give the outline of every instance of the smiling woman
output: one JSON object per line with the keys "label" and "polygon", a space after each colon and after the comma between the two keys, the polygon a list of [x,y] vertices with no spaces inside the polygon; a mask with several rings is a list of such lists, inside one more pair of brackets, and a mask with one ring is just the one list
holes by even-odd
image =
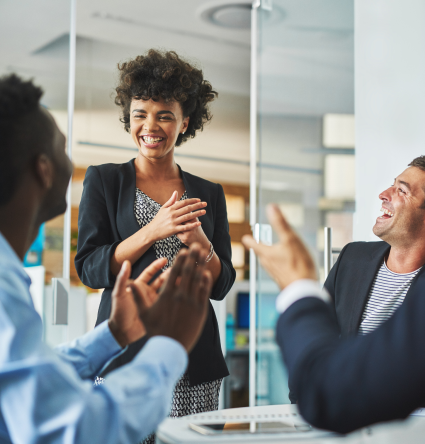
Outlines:
{"label": "smiling woman", "polygon": [[[111,307],[111,291],[122,264],[126,259],[132,263],[132,279],[136,277],[157,258],[165,257],[168,261],[163,270],[170,266],[179,250],[195,243],[200,244],[206,252],[206,263],[214,282],[211,298],[217,300],[224,298],[235,280],[235,272],[231,263],[231,246],[224,193],[221,186],[182,171],[174,159],[174,149],[203,129],[203,125],[212,118],[207,105],[217,96],[201,71],[180,58],[176,53],[151,50],[146,54],[119,65],[120,77],[115,103],[121,107],[121,120],[126,131],[130,133],[139,152],[136,158],[125,164],[108,164],[88,167],[79,212],[78,251],[74,262],[81,281],[91,288],[105,288],[99,309],[97,325],[109,318]],[[218,399],[222,378],[229,374],[222,354],[216,317],[210,303],[208,315],[202,335],[189,357],[188,369],[176,386],[170,416],[181,416],[218,409]],[[147,341],[142,337],[111,363],[101,376],[130,361]],[[152,435],[146,442],[155,441]]]}
{"label": "smiling woman", "polygon": [[179,146],[188,139],[195,137],[196,130],[202,130],[205,122],[211,120],[212,116],[208,108],[208,103],[214,100],[218,94],[213,90],[211,85],[208,81],[204,80],[202,71],[189,64],[172,51],[164,53],[156,50],[151,50],[145,55],[136,57],[135,59],[118,65],[120,72],[120,84],[116,89],[117,95],[114,102],[123,109],[121,119],[127,132],[130,132],[131,124],[130,109],[134,99],[146,101],[151,99],[155,101],[162,101],[166,103],[174,102],[178,103],[185,118],[190,117],[186,132],[178,135],[175,146]]}

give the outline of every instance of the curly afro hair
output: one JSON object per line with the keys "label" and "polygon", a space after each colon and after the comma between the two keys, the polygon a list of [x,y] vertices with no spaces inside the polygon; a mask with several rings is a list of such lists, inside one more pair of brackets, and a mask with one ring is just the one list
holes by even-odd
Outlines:
{"label": "curly afro hair", "polygon": [[175,146],[179,146],[188,139],[195,137],[196,131],[202,130],[205,123],[211,120],[212,116],[207,105],[218,96],[217,92],[213,91],[210,83],[204,79],[202,71],[196,68],[181,58],[173,51],[162,51],[151,49],[144,55],[138,56],[134,59],[117,65],[120,72],[119,83],[116,90],[115,104],[121,107],[122,113],[120,119],[126,131],[130,133],[130,108],[132,99],[143,100],[153,100],[176,101],[180,103],[184,117],[190,118],[188,127],[184,135],[179,133]]}

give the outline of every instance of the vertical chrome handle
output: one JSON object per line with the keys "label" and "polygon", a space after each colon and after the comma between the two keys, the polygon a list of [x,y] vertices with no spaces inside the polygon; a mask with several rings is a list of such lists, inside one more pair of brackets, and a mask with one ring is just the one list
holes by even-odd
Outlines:
{"label": "vertical chrome handle", "polygon": [[332,267],[332,228],[330,227],[325,227],[324,230],[324,267],[325,281]]}

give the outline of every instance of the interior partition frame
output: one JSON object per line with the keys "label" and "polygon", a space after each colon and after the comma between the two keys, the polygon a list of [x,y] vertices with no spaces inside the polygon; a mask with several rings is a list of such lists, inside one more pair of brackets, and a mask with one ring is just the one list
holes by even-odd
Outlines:
{"label": "interior partition frame", "polygon": [[[258,219],[257,210],[257,132],[258,126],[257,121],[258,117],[258,12],[261,5],[261,0],[256,0],[252,2],[251,21],[251,58],[250,89],[250,224],[252,233],[258,233],[259,230],[254,229]],[[250,312],[249,327],[249,406],[253,408],[256,404],[256,368],[257,362],[256,358],[257,340],[256,328],[257,294],[256,284],[257,276],[257,260],[252,248],[249,253],[249,263],[250,277],[249,281],[250,295],[249,304]]]}

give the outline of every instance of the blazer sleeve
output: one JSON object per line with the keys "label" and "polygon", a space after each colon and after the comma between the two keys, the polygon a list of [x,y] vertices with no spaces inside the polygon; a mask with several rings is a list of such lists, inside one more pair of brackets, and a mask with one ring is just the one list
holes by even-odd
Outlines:
{"label": "blazer sleeve", "polygon": [[[324,284],[324,288],[327,290],[330,295],[333,302],[330,307],[336,319],[335,300],[335,294],[336,278],[338,273],[339,267],[349,244],[347,244],[341,251],[336,262],[331,269],[327,278]],[[288,380],[289,394],[289,398],[292,404],[298,403],[298,398],[296,393],[296,389],[293,380],[294,375],[290,374]]]}
{"label": "blazer sleeve", "polygon": [[110,260],[117,246],[121,242],[113,240],[112,229],[107,208],[102,180],[100,174],[95,166],[90,166],[87,170],[83,185],[83,193],[79,209],[78,226],[78,238],[77,253],[75,259],[75,265],[78,275],[83,283],[93,289],[113,287],[115,282],[115,277],[110,270]]}
{"label": "blazer sleeve", "polygon": [[223,300],[231,288],[235,280],[236,274],[231,261],[231,241],[229,233],[229,225],[227,215],[226,203],[223,189],[221,185],[217,184],[218,189],[215,213],[215,219],[214,232],[212,242],[215,251],[221,262],[221,272],[212,290],[211,299],[218,300]]}
{"label": "blazer sleeve", "polygon": [[384,421],[405,418],[415,409],[422,405],[425,392],[425,355],[422,351],[425,334],[425,300],[418,290],[414,298],[407,299],[392,318],[368,335],[339,340],[339,330],[333,311],[330,306],[317,298],[305,298],[296,302],[279,317],[277,328],[277,340],[280,346],[290,375],[292,375],[298,397],[298,406],[303,417],[315,427],[346,433],[365,426]]}

